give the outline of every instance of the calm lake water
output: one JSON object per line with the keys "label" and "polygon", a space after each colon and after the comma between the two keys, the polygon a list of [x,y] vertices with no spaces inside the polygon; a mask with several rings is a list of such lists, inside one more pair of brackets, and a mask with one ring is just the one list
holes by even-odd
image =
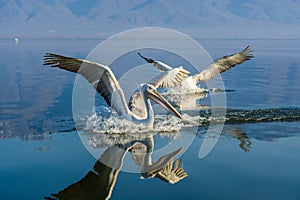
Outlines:
{"label": "calm lake water", "polygon": [[[212,151],[203,159],[198,158],[199,151],[209,124],[203,123],[196,127],[183,127],[180,131],[154,135],[155,150],[166,144],[192,137],[192,143],[180,157],[184,169],[189,175],[175,184],[164,182],[158,178],[140,179],[141,173],[129,173],[131,165],[124,163],[124,171],[113,170],[98,162],[94,156],[86,149],[82,141],[83,131],[77,132],[73,123],[72,106],[72,93],[75,76],[74,74],[42,65],[44,52],[57,53],[74,57],[85,58],[100,41],[96,40],[22,40],[17,44],[10,40],[0,40],[0,95],[0,167],[0,187],[1,199],[41,199],[59,194],[79,199],[105,196],[109,195],[109,191],[104,192],[102,187],[108,179],[114,176],[116,183],[112,187],[111,199],[250,199],[300,199],[300,158],[298,154],[300,150],[300,40],[198,40],[214,59],[237,52],[249,44],[253,45],[255,58],[221,75],[226,89],[227,107],[227,119],[220,137]],[[102,147],[102,152],[109,151],[112,140],[118,141],[131,140],[125,137],[112,139],[97,133],[93,141]],[[97,96],[98,106],[105,106],[104,100]],[[138,165],[132,165],[132,170],[138,170]],[[141,59],[138,64],[144,64]],[[200,100],[200,105],[206,101]],[[129,154],[127,160],[132,160]],[[117,74],[120,69],[115,68]],[[219,95],[217,92],[210,95]]]}

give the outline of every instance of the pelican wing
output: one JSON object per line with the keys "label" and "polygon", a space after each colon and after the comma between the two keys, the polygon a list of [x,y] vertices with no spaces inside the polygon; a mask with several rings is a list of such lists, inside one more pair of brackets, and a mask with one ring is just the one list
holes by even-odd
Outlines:
{"label": "pelican wing", "polygon": [[157,172],[159,171],[167,165],[170,161],[174,159],[174,157],[181,153],[184,149],[185,148],[181,147],[180,148],[172,152],[161,157],[154,163],[153,162],[151,166],[144,166],[142,170],[145,170],[142,172]]}
{"label": "pelican wing", "polygon": [[57,67],[62,69],[80,74],[88,80],[101,95],[106,101],[108,105],[112,107],[120,116],[127,116],[130,112],[128,108],[126,103],[124,94],[118,82],[113,73],[109,67],[101,64],[80,59],[62,56],[60,55],[47,53],[44,57],[44,65],[49,65],[52,67]]}
{"label": "pelican wing", "polygon": [[158,69],[162,71],[168,71],[173,69],[172,67],[160,61],[157,61],[150,58],[145,57],[138,52],[138,55],[142,58],[147,62],[151,64]]}
{"label": "pelican wing", "polygon": [[174,184],[188,176],[187,172],[185,171],[184,171],[183,167],[181,167],[179,166],[181,161],[180,159],[175,162],[175,165],[174,163],[174,159],[171,159],[168,164],[160,170],[158,172],[156,176],[162,180],[168,182],[172,184]]}
{"label": "pelican wing", "polygon": [[113,146],[106,149],[99,159],[95,164],[92,170],[91,170],[80,180],[70,185],[56,194],[51,194],[51,197],[45,197],[45,199],[52,200],[65,200],[69,199],[76,200],[84,200],[91,199],[95,200],[106,199],[110,199],[113,190],[117,180],[119,172],[122,166],[124,157],[127,151],[115,146]]}
{"label": "pelican wing", "polygon": [[178,85],[181,85],[181,82],[187,77],[190,72],[184,69],[183,68],[182,66],[174,69],[168,65],[162,62],[153,60],[153,59],[145,57],[138,52],[138,55],[146,61],[154,66],[158,69],[164,72],[161,73],[161,74],[154,78],[150,81],[148,82],[151,84],[155,87],[163,87],[167,88],[170,87],[174,87]]}
{"label": "pelican wing", "polygon": [[186,70],[181,66],[182,67],[175,68],[168,71],[162,72],[161,74],[154,78],[150,81],[148,82],[151,84],[155,87],[158,88],[158,87],[162,87],[166,88],[173,87],[180,85],[181,85],[182,81],[187,77],[190,72]]}
{"label": "pelican wing", "polygon": [[239,64],[240,64],[254,57],[252,53],[251,52],[253,51],[249,45],[245,48],[245,49],[238,53],[227,56],[225,56],[217,60],[213,63],[211,64],[204,70],[198,74],[194,75],[193,78],[196,82],[200,81],[204,82],[210,80],[215,77],[215,76],[224,72]]}

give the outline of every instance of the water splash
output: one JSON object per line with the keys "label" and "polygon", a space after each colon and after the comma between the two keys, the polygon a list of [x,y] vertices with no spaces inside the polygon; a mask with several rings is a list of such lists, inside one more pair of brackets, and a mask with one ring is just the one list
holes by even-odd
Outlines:
{"label": "water splash", "polygon": [[197,133],[201,129],[204,134],[208,130],[206,129],[212,122],[216,124],[225,122],[227,124],[257,123],[260,122],[283,121],[300,120],[300,108],[277,108],[269,109],[249,110],[227,109],[227,113],[226,116],[211,117],[211,110],[195,110],[184,113],[183,116],[184,120],[181,120],[172,115],[160,114],[155,115],[154,127],[152,128],[142,125],[137,125],[132,122],[120,118],[107,107],[99,107],[94,114],[82,120],[82,125],[83,134],[85,134],[90,145],[95,148],[103,148],[111,145],[120,144],[125,144],[131,141],[136,140],[134,141],[142,140],[151,135],[158,135],[169,138],[171,141],[182,137],[181,130],[188,130],[192,127],[197,127]]}
{"label": "water splash", "polygon": [[184,120],[179,119],[171,114],[155,114],[154,126],[151,128],[145,125],[141,124],[136,124],[133,122],[121,118],[109,108],[103,106],[97,108],[94,114],[86,118],[84,130],[89,133],[108,134],[148,134],[170,132],[177,132],[184,128],[197,126],[206,124],[213,119],[210,117],[208,112],[203,111],[202,114],[196,114],[193,116],[187,113],[182,114],[184,119]]}
{"label": "water splash", "polygon": [[[152,134],[158,132],[175,132],[180,130],[185,124],[179,119],[174,116],[168,115],[156,115],[154,124],[153,128],[149,128],[147,125],[140,124],[136,124],[132,122],[125,119],[120,118],[113,113],[110,117],[101,116],[96,113],[86,119],[86,125],[84,128],[85,131],[90,132],[101,134],[134,134],[132,135],[141,134]],[[189,115],[184,115],[185,118]]]}
{"label": "water splash", "polygon": [[102,108],[98,108],[97,112],[86,119],[84,130],[91,133],[106,134],[148,134],[170,132],[177,132],[184,128],[200,126],[208,126],[212,122],[240,123],[249,123],[275,121],[285,121],[300,120],[300,108],[279,108],[267,109],[249,110],[227,109],[226,116],[211,117],[211,110],[200,110],[187,112],[183,114],[182,113],[184,120],[181,120],[172,115],[162,114],[155,115],[154,127],[150,128],[142,124],[138,124],[122,119],[105,107]]}
{"label": "water splash", "polygon": [[90,116],[85,119],[81,119],[81,124],[85,120],[85,126],[81,128],[86,136],[89,144],[90,145],[95,148],[101,148],[116,144],[124,144],[131,141],[136,140],[142,140],[150,135],[155,135],[159,134],[160,136],[167,137],[173,140],[180,137],[180,132],[183,128],[199,126],[199,121],[207,121],[205,117],[195,116],[191,116],[187,114],[183,114],[184,119],[183,121],[170,114],[159,114],[155,115],[154,127],[150,128],[146,125],[140,124],[136,124],[132,122],[125,119],[120,118],[117,114],[113,112],[109,109],[105,107],[98,107],[93,115]]}

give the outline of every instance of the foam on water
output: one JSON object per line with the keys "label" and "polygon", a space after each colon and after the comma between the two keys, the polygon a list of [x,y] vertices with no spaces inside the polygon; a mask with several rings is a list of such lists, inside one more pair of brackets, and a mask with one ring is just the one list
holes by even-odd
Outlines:
{"label": "foam on water", "polygon": [[170,132],[179,132],[182,128],[187,127],[197,126],[201,124],[201,121],[207,121],[206,117],[195,116],[191,116],[187,114],[183,114],[184,120],[181,120],[172,115],[155,115],[154,127],[149,127],[145,125],[141,124],[135,124],[135,123],[119,117],[113,114],[111,116],[107,117],[102,116],[95,113],[91,116],[86,119],[86,124],[84,130],[91,133],[104,134],[147,134],[147,133],[151,134],[159,132],[159,133]]}
{"label": "foam on water", "polygon": [[212,117],[210,109],[201,111],[197,110],[181,114],[185,120],[181,120],[170,114],[159,114],[155,115],[154,127],[149,127],[142,124],[136,124],[130,121],[121,118],[115,113],[111,112],[111,110],[105,107],[101,107],[92,115],[85,120],[84,130],[88,132],[103,134],[140,134],[170,132],[177,132],[184,128],[199,126],[207,126],[211,121],[218,122],[235,123],[275,121],[282,120],[290,121],[291,120],[300,120],[300,108],[275,108],[269,109],[249,110],[227,109],[226,116],[222,116]]}
{"label": "foam on water", "polygon": [[300,108],[277,108],[253,110],[245,110],[227,109],[226,116],[221,116],[211,117],[211,110],[205,110],[199,111],[196,110],[181,114],[185,120],[181,120],[170,114],[156,114],[155,117],[154,126],[149,128],[148,126],[137,124],[119,117],[108,108],[106,107],[98,107],[94,114],[82,120],[82,129],[88,138],[89,144],[95,148],[101,148],[116,144],[123,144],[135,140],[142,140],[150,136],[156,135],[165,136],[172,140],[181,137],[181,130],[193,127],[202,127],[204,128],[209,126],[211,122],[218,123],[252,123],[276,121],[291,121],[300,120]]}

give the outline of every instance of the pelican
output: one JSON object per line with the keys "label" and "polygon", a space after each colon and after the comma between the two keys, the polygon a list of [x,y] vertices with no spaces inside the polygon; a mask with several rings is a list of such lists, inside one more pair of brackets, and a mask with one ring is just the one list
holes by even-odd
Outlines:
{"label": "pelican", "polygon": [[[172,87],[176,87],[176,85],[180,85],[185,78],[187,77],[190,72],[186,70],[181,67],[179,67],[161,73],[161,74],[155,77],[147,83],[151,85],[152,85],[155,90],[159,87],[166,88]],[[136,117],[143,119],[147,118],[147,111],[145,102],[143,97],[143,93],[142,90],[138,89],[134,91],[130,98],[128,105],[130,110],[135,113]]]}
{"label": "pelican", "polygon": [[[198,82],[205,82],[212,79],[213,78],[217,75],[222,73],[230,69],[235,66],[253,58],[252,50],[250,45],[249,44],[246,48],[239,52],[238,53],[222,57],[222,58],[218,59],[214,62],[207,66],[207,68],[199,73],[191,76],[187,76],[182,82],[181,85],[177,85],[181,89],[189,91],[199,92],[203,92],[203,90],[196,86]],[[173,69],[172,67],[160,61],[157,61],[150,58],[145,57],[138,52],[138,55],[142,58],[149,63],[153,64],[156,68],[162,71],[169,71]]]}
{"label": "pelican", "polygon": [[151,171],[141,171],[142,178],[158,178],[161,180],[171,184],[175,184],[189,175],[180,165],[181,160],[180,159],[174,162],[174,157],[179,155],[183,149],[182,147],[159,158],[157,162],[153,163],[150,161],[150,163],[143,161],[145,160],[151,160],[151,152],[153,151],[154,143],[148,145],[147,139],[144,141],[131,141],[126,144],[117,144],[106,149],[94,165],[92,169],[81,179],[55,194],[45,197],[45,199],[52,200],[58,200],[56,199],[65,200],[70,199],[74,200],[89,199],[110,199],[113,194],[113,191],[117,181],[119,173],[123,166],[125,156],[129,152],[138,159],[137,163],[142,169]]}
{"label": "pelican", "polygon": [[[156,91],[156,87],[160,87],[162,85],[170,85],[179,84],[178,79],[181,75],[179,69],[177,74],[172,70],[167,72],[163,78],[163,75],[155,79],[156,81],[144,84],[143,83],[139,89],[140,94],[141,94],[140,98],[143,102],[144,106],[142,110],[145,115],[141,117],[131,110],[129,108],[126,103],[124,93],[117,80],[114,74],[109,67],[99,63],[93,62],[86,60],[59,55],[50,53],[46,53],[44,57],[44,65],[49,65],[52,67],[56,67],[72,72],[77,73],[81,75],[88,80],[101,95],[105,99],[106,103],[110,106],[122,117],[137,124],[144,124],[148,126],[148,127],[152,127],[154,122],[154,115],[150,100],[150,99],[159,104],[165,109],[170,112],[178,118],[183,119],[180,113],[161,95]],[[169,74],[173,72],[173,76]]]}
{"label": "pelican", "polygon": [[160,179],[169,183],[174,184],[185,178],[188,174],[184,170],[182,167],[179,167],[181,160],[177,160],[174,164],[174,157],[182,152],[184,148],[182,147],[168,154],[161,157],[153,164],[152,157],[152,153],[154,150],[154,141],[153,137],[149,137],[140,142],[135,142],[131,147],[130,151],[133,159],[136,164],[140,166],[141,176],[142,179],[147,178],[151,178],[156,177]]}

